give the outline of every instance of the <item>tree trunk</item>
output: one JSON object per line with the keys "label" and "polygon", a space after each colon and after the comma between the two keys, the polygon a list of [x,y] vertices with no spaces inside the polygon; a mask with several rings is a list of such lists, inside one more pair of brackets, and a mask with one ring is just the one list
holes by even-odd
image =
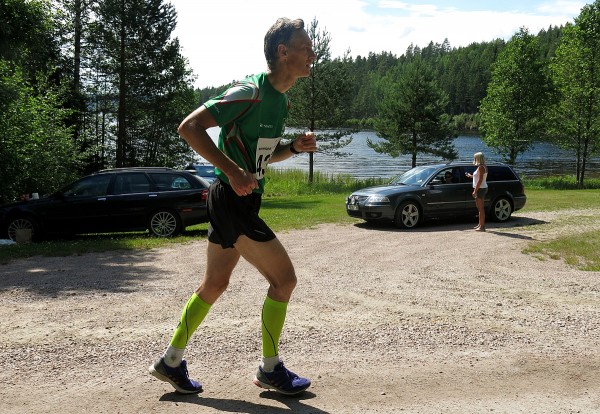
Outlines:
{"label": "tree trunk", "polygon": [[417,155],[417,132],[415,131],[413,131],[412,136],[412,163],[411,161],[412,168],[416,167]]}
{"label": "tree trunk", "polygon": [[[308,183],[312,185],[314,178],[314,153],[310,151],[309,156],[309,172]],[[314,132],[315,123],[314,118],[311,120],[310,131]]]}
{"label": "tree trunk", "polygon": [[[75,10],[74,35],[74,47],[73,90],[75,97],[77,100],[77,110],[85,111],[85,108],[80,108],[80,79],[81,57],[81,44],[82,24],[81,20],[82,8],[82,0],[75,0],[74,4]],[[73,137],[76,143],[77,142],[81,133],[81,121],[82,115],[80,112],[77,116],[74,127]]]}
{"label": "tree trunk", "polygon": [[[310,109],[311,112],[310,117],[310,131],[314,133],[315,125],[315,109],[316,103],[314,102],[316,94],[315,91],[316,86],[315,79],[315,71],[314,64],[313,62],[311,73],[311,101],[312,101]],[[312,184],[314,180],[314,153],[310,152],[309,155],[309,172],[308,183]]]}
{"label": "tree trunk", "polygon": [[578,181],[578,187],[583,189],[584,185],[584,178],[587,160],[589,146],[588,145],[590,140],[591,139],[587,138],[584,141],[584,147],[582,153],[581,169],[580,178]]}
{"label": "tree trunk", "polygon": [[125,27],[125,0],[121,0],[120,42],[119,67],[119,103],[117,119],[118,121],[116,159],[116,167],[122,167],[126,166],[126,58],[125,54],[126,50],[125,45],[125,38],[126,34]]}

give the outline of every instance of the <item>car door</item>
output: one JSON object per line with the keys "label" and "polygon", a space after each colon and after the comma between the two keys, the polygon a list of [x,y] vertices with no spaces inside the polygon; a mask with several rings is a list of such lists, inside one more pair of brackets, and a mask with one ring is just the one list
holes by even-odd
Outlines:
{"label": "car door", "polygon": [[473,165],[471,166],[465,166],[461,167],[461,174],[460,172],[461,181],[464,185],[467,190],[467,195],[465,209],[468,214],[477,214],[478,211],[475,202],[475,200],[472,195],[473,191],[473,179],[465,175],[468,173],[473,174],[477,168],[477,166]]}
{"label": "car door", "polygon": [[115,231],[123,231],[139,229],[145,229],[147,224],[147,218],[157,193],[153,191],[152,185],[148,177],[145,173],[141,172],[125,172],[116,174],[114,184],[108,200],[109,218],[108,229]]}
{"label": "car door", "polygon": [[205,188],[206,180],[203,185],[198,178],[175,172],[160,173],[150,172],[149,175],[155,184],[158,191],[156,195],[155,205],[157,209],[161,209],[173,211],[177,213],[184,223],[189,222],[199,222],[206,217],[206,200],[202,195]]}
{"label": "car door", "polygon": [[47,231],[54,233],[79,233],[94,232],[105,225],[108,215],[106,207],[108,189],[113,175],[103,174],[85,177],[71,185],[55,195],[57,202],[48,206],[41,215]]}
{"label": "car door", "polygon": [[[426,207],[430,215],[437,216],[446,216],[460,214],[466,208],[467,194],[468,189],[460,181],[460,169],[457,167],[448,167],[442,169],[435,174],[429,182],[428,187],[428,198]],[[445,175],[450,175],[452,180],[446,180]]]}

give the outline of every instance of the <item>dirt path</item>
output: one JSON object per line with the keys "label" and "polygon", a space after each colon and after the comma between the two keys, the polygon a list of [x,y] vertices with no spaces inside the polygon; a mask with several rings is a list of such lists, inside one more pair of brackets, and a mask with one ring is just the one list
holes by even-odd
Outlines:
{"label": "dirt path", "polygon": [[[260,308],[266,289],[265,282],[248,263],[241,261],[228,289],[191,341],[186,354],[191,376],[200,380],[206,390],[200,395],[182,396],[147,374],[147,366],[165,349],[183,305],[198,282],[204,267],[206,240],[152,251],[114,252],[57,258],[31,258],[0,266],[0,413],[270,413],[600,413],[600,272],[581,272],[555,260],[541,260],[520,252],[532,240],[550,238],[562,231],[582,231],[598,225],[599,211],[563,214],[520,213],[508,225],[490,225],[488,233],[474,233],[471,222],[426,226],[409,232],[386,227],[370,228],[360,225],[330,225],[278,234],[296,265],[299,283],[290,306],[280,349],[287,367],[312,379],[314,385],[299,398],[284,398],[256,387],[251,383],[260,355]],[[574,215],[591,217],[578,225]]]}

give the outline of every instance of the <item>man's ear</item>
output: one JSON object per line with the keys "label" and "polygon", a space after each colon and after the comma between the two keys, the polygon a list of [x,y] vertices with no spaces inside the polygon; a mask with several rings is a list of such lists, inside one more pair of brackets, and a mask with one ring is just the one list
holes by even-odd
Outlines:
{"label": "man's ear", "polygon": [[285,57],[287,57],[287,47],[283,44],[279,44],[277,48],[279,60],[284,60]]}

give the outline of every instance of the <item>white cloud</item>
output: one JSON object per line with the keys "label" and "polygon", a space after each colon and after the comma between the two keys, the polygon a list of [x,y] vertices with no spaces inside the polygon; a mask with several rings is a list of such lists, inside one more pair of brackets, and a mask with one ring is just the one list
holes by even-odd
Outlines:
{"label": "white cloud", "polygon": [[566,14],[574,17],[578,16],[581,10],[586,3],[586,2],[574,0],[556,0],[558,1],[543,2],[537,7],[537,11],[541,13],[551,15],[555,13],[561,15]]}
{"label": "white cloud", "polygon": [[[502,3],[506,11],[483,10],[461,9],[459,0],[450,7],[439,7],[432,0],[429,4],[387,0],[376,1],[358,0],[343,1],[309,0],[294,3],[282,1],[255,0],[251,1],[223,0],[209,4],[194,0],[171,0],[178,13],[178,25],[174,35],[179,36],[183,51],[198,78],[196,85],[200,87],[218,86],[267,69],[262,48],[264,35],[278,17],[303,18],[307,24],[314,18],[318,19],[320,30],[326,29],[332,37],[331,50],[334,57],[342,55],[349,47],[353,56],[388,51],[401,56],[410,44],[425,48],[430,42],[441,43],[447,38],[452,47],[465,46],[474,42],[490,41],[497,38],[508,39],[522,27],[526,27],[533,34],[552,25],[563,25],[572,21],[579,13],[585,1],[563,0],[526,3],[527,9],[508,9],[509,5]],[[481,2],[481,8],[488,2]],[[495,8],[501,7],[495,1]]]}

